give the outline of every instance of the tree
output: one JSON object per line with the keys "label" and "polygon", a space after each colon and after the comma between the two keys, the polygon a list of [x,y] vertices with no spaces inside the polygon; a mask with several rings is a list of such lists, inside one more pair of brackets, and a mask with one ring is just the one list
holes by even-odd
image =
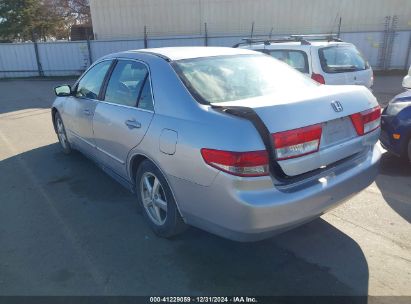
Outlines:
{"label": "tree", "polygon": [[90,9],[89,0],[61,0],[67,2],[70,9],[72,15],[75,19],[77,24],[90,24],[91,22],[91,16]]}
{"label": "tree", "polygon": [[68,38],[70,31],[71,26],[77,24],[91,24],[91,16],[89,2],[88,0],[49,0],[49,6],[52,6],[55,11],[64,19],[65,27],[60,29],[60,32],[56,33],[57,38]]}
{"label": "tree", "polygon": [[28,27],[28,17],[26,12],[24,12],[26,5],[27,1],[23,0],[8,1],[6,0],[0,0],[0,35],[3,40],[11,40],[18,39],[23,33],[23,29]]}
{"label": "tree", "polygon": [[48,0],[48,5],[54,8],[58,14],[68,22],[73,22],[73,24],[91,24],[91,16],[89,2],[88,0]]}
{"label": "tree", "polygon": [[76,24],[90,23],[90,12],[88,0],[0,0],[0,39],[11,41],[26,41],[36,39],[42,40],[68,38],[71,25]]}

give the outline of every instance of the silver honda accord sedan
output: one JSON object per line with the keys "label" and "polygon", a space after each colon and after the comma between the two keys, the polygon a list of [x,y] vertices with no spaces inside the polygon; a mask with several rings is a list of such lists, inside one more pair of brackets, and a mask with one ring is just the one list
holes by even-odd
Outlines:
{"label": "silver honda accord sedan", "polygon": [[375,98],[367,88],[359,86],[336,86],[320,85],[287,65],[269,56],[249,50],[214,47],[175,47],[129,51],[112,54],[98,60],[72,86],[64,85],[54,88],[57,97],[52,106],[52,120],[63,151],[68,154],[75,148],[93,160],[107,173],[136,194],[136,200],[149,224],[157,235],[164,237],[172,237],[191,225],[230,239],[245,241],[259,240],[314,219],[348,199],[372,183],[377,174],[380,152],[377,142],[380,130],[380,109]]}

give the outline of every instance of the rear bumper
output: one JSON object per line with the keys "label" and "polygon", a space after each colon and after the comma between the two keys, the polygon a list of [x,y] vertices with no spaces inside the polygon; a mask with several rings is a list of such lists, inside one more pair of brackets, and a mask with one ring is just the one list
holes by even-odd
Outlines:
{"label": "rear bumper", "polygon": [[312,220],[348,199],[372,183],[378,173],[378,167],[381,154],[379,145],[369,147],[368,151],[330,172],[325,172],[308,182],[286,186],[280,189],[273,185],[273,181],[270,177],[254,178],[237,178],[224,173],[219,173],[211,186],[205,187],[174,177],[169,177],[170,182],[176,196],[180,210],[187,223],[205,230],[230,239],[241,241],[253,241],[260,240]]}

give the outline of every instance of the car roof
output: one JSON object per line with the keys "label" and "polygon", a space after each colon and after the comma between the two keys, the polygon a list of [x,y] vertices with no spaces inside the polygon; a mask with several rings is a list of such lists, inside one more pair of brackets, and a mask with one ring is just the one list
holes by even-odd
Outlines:
{"label": "car roof", "polygon": [[323,47],[337,45],[353,45],[350,43],[345,42],[327,41],[309,41],[309,44],[303,44],[299,41],[291,41],[289,42],[274,42],[270,44],[266,45],[263,43],[253,43],[249,44],[245,43],[239,46],[239,48],[256,49],[263,49],[278,48],[290,46],[297,47],[305,48],[310,47]]}
{"label": "car roof", "polygon": [[165,47],[163,48],[152,48],[136,50],[132,50],[124,53],[127,54],[134,53],[146,53],[161,56],[173,61],[176,60],[190,59],[194,58],[207,57],[217,56],[232,55],[237,55],[258,54],[254,51],[245,49],[225,47]]}

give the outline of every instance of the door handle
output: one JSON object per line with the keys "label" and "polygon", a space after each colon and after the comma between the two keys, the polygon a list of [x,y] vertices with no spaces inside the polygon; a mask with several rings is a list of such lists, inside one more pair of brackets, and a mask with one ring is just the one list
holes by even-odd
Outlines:
{"label": "door handle", "polygon": [[92,114],[91,113],[90,110],[86,109],[82,111],[84,112],[83,113],[88,116]]}
{"label": "door handle", "polygon": [[140,123],[135,120],[126,120],[125,123],[128,127],[130,129],[141,128],[141,123]]}

